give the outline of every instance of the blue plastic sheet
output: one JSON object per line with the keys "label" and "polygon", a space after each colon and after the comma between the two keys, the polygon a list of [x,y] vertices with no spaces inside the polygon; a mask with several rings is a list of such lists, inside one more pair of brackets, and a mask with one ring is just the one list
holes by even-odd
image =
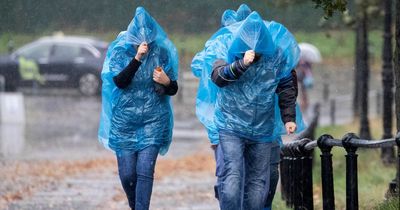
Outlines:
{"label": "blue plastic sheet", "polygon": [[[200,78],[199,88],[196,103],[196,114],[198,118],[206,128],[208,133],[209,138],[212,144],[218,144],[218,129],[225,129],[232,130],[244,137],[261,141],[267,141],[280,140],[279,136],[286,133],[284,126],[281,120],[280,112],[274,88],[281,78],[289,75],[291,71],[297,64],[299,57],[299,50],[296,42],[293,36],[285,27],[278,23],[265,21],[254,11],[243,21],[232,23],[216,32],[205,44],[205,49],[196,55],[192,62],[192,70],[195,76]],[[220,59],[230,62],[243,57],[244,52],[251,49],[264,56],[262,66],[252,66],[257,69],[249,69],[235,85],[230,85],[220,89],[213,84],[210,77],[212,70],[212,65],[216,59]],[[245,103],[249,97],[257,97],[259,96],[264,97],[259,101],[268,102],[268,109],[262,109]],[[305,126],[303,122],[298,106],[296,106],[297,113],[296,115],[297,131],[303,130]],[[234,104],[233,106],[227,107],[222,107],[217,102],[217,94],[226,101],[231,101],[223,104]],[[235,92],[243,90],[244,87],[249,93],[242,98],[236,97]],[[218,110],[228,108],[230,113],[235,113],[235,116],[227,116]],[[251,11],[246,5],[239,8],[246,8],[246,11]],[[246,110],[253,110],[247,114]],[[243,122],[236,119],[245,119]],[[261,70],[268,69],[273,71]],[[251,82],[242,82],[246,80]]]}
{"label": "blue plastic sheet", "polygon": [[[103,83],[102,86],[102,108],[101,117],[98,135],[100,142],[107,148],[117,152],[121,150],[139,151],[151,145],[156,145],[160,146],[160,154],[165,154],[168,150],[172,138],[173,118],[172,107],[169,96],[158,96],[154,89],[154,82],[152,79],[152,73],[156,67],[161,66],[172,81],[178,79],[178,55],[175,47],[161,27],[142,7],[138,7],[134,17],[126,31],[122,31],[114,41],[109,46],[101,75]],[[126,67],[136,54],[136,48],[143,42],[147,42],[149,47],[149,51],[142,60],[142,63],[135,75],[130,85],[124,89],[120,89],[116,87],[112,79],[116,75]]]}
{"label": "blue plastic sheet", "polygon": [[241,4],[237,10],[236,12],[237,14],[237,22],[245,20],[250,14],[252,12],[248,5],[244,4]]}
{"label": "blue plastic sheet", "polygon": [[236,11],[228,9],[229,10],[225,10],[222,16],[221,21],[221,26],[223,27],[228,26],[237,22],[237,15]]}
{"label": "blue plastic sheet", "polygon": [[[217,129],[214,122],[214,117],[216,97],[219,88],[211,81],[210,77],[212,70],[212,64],[216,57],[228,53],[224,43],[232,39],[232,32],[238,27],[236,26],[226,28],[246,18],[251,12],[250,8],[245,4],[241,4],[237,11],[229,10],[231,9],[225,10],[221,18],[221,24],[222,28],[207,41],[203,50],[195,55],[192,61],[191,68],[194,75],[200,79],[196,103],[196,115],[207,130],[208,136],[212,144],[218,144],[219,141]],[[211,48],[207,48],[211,45],[215,45]],[[218,44],[221,47],[216,47]]]}

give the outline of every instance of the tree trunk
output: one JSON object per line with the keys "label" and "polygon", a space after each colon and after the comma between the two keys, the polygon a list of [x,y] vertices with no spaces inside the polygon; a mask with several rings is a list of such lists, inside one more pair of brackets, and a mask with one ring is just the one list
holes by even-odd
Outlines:
{"label": "tree trunk", "polygon": [[[385,13],[384,20],[384,31],[383,36],[384,42],[382,54],[383,65],[382,76],[383,98],[383,132],[384,130],[383,139],[392,138],[393,112],[393,98],[394,94],[392,88],[393,90],[393,68],[392,61],[393,63],[392,34],[392,0],[384,0],[384,9]],[[394,148],[390,147],[391,148],[382,148],[381,158],[384,164],[394,163],[395,159]]]}
{"label": "tree trunk", "polygon": [[355,68],[354,75],[353,104],[353,120],[356,121],[359,119],[360,113],[360,75],[361,69],[360,71],[361,49],[361,43],[360,45],[362,31],[361,22],[359,17],[358,16],[356,20],[355,39]]}
{"label": "tree trunk", "polygon": [[361,88],[359,97],[360,97],[359,104],[360,102],[360,138],[365,139],[371,139],[368,116],[368,103],[369,81],[369,75],[370,73],[368,59],[368,16],[366,10],[366,5],[361,5],[362,12],[360,24],[361,24],[360,47],[361,47],[359,64],[361,65],[359,69],[360,73],[360,88]]}
{"label": "tree trunk", "polygon": [[[395,41],[395,45],[394,64],[395,84],[395,102],[396,112],[397,132],[400,132],[400,0],[396,0],[396,24]],[[397,173],[397,193],[400,193],[400,185],[399,187],[400,179],[400,174],[399,172],[400,168],[398,168]],[[398,153],[400,153],[400,150],[398,150]]]}
{"label": "tree trunk", "polygon": [[396,112],[397,132],[400,132],[400,0],[396,0],[396,22],[395,43],[395,47],[394,64],[395,84],[395,100]]}

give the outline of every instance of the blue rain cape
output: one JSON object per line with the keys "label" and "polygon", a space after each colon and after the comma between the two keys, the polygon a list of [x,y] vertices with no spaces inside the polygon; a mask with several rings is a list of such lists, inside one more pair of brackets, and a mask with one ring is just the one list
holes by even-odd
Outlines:
{"label": "blue rain cape", "polygon": [[252,12],[248,5],[244,4],[241,4],[237,10],[236,12],[237,14],[237,22],[239,22],[245,20],[250,14]]}
{"label": "blue rain cape", "polygon": [[[204,57],[206,56],[205,52],[208,46],[212,43],[214,43],[214,39],[215,39],[222,34],[228,33],[227,34],[232,33],[228,29],[224,28],[238,22],[238,20],[237,11],[232,10],[228,9],[229,10],[225,10],[221,18],[221,27],[222,27],[220,32],[215,34],[206,42],[205,47],[204,49],[196,54],[192,61],[192,72],[196,77],[201,78],[201,73],[203,70],[201,66],[204,61]],[[241,10],[246,10],[241,12],[241,14],[248,10],[249,9],[247,5],[243,4],[239,7],[238,11]]]}
{"label": "blue rain cape", "polygon": [[[177,80],[178,76],[178,56],[176,48],[161,27],[142,7],[138,7],[134,17],[126,31],[122,31],[114,41],[110,45],[108,49],[101,74],[102,80],[102,109],[98,135],[99,141],[107,148],[117,152],[121,150],[139,151],[151,145],[156,145],[160,147],[160,154],[165,154],[168,150],[172,137],[173,119],[172,106],[170,102],[170,97],[165,95],[160,96],[155,92],[152,77],[153,72],[156,67],[161,66],[171,80]],[[131,83],[127,88],[123,89],[117,88],[112,79],[127,66],[136,54],[137,48],[143,42],[148,42],[149,50],[141,62],[142,62]]]}
{"label": "blue rain cape", "polygon": [[[286,133],[283,123],[282,123],[275,89],[279,79],[288,75],[297,64],[299,57],[299,50],[296,42],[292,34],[281,24],[274,22],[263,21],[257,13],[253,12],[245,21],[234,23],[222,28],[218,31],[206,42],[204,50],[197,54],[194,58],[191,65],[194,75],[200,79],[196,104],[196,114],[198,118],[206,128],[208,133],[209,138],[212,144],[218,144],[218,129],[226,129],[235,131],[240,131],[239,135],[248,138],[261,141],[268,141],[279,140],[281,135]],[[239,81],[220,89],[211,81],[212,65],[216,59],[220,59],[230,62],[242,57],[245,51],[252,49],[262,54],[264,58],[263,66],[253,66],[253,71],[249,73],[252,69],[248,70]],[[251,113],[246,113],[249,107],[243,107],[244,102],[248,101],[248,97],[254,97],[258,94],[265,98],[260,102],[269,102],[268,106],[268,110],[263,110],[259,107],[252,107]],[[222,108],[229,108],[231,113],[237,113],[236,116],[227,116],[221,113],[217,100],[218,93],[220,99],[227,98],[226,100],[236,102],[235,106]],[[296,106],[296,116],[297,132],[303,130],[305,126],[298,106]],[[234,91],[240,91],[239,85],[245,86],[251,90],[248,95],[244,94],[244,98],[237,98]],[[253,120],[251,123],[235,120],[243,118]],[[256,116],[249,116],[253,113],[257,113]],[[266,70],[262,71],[263,67],[271,71]],[[244,82],[247,80],[252,82]],[[260,71],[254,68],[259,68]]]}
{"label": "blue rain cape", "polygon": [[221,18],[221,27],[223,27],[228,26],[237,22],[237,15],[236,11],[228,9],[229,10],[225,10]]}

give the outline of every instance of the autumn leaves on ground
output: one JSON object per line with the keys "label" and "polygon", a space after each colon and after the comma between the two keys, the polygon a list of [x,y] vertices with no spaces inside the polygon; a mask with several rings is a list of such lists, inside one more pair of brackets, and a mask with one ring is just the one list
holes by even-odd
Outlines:
{"label": "autumn leaves on ground", "polygon": [[[4,163],[0,162],[2,170],[0,170],[0,177],[2,177],[2,181],[0,185],[0,191],[5,192],[1,194],[0,201],[0,209],[5,208],[11,202],[27,198],[40,189],[45,188],[47,184],[60,181],[66,177],[88,172],[111,170],[117,175],[117,166],[115,157],[111,154],[103,158],[78,161],[16,161]],[[195,154],[177,159],[160,159],[157,163],[155,175],[155,179],[159,180],[169,176],[175,176],[187,172],[208,172],[212,173],[215,168],[215,162],[210,154],[200,152]],[[120,201],[126,198],[121,189],[119,193],[112,198],[115,201]]]}

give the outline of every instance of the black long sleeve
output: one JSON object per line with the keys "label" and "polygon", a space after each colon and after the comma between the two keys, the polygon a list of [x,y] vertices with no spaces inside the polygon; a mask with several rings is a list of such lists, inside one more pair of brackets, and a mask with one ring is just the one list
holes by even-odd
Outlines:
{"label": "black long sleeve", "polygon": [[172,96],[176,94],[178,89],[178,86],[177,81],[170,81],[170,84],[167,86],[161,85],[163,84],[155,83],[154,85],[155,91],[158,95],[162,96],[163,95],[168,95]]}
{"label": "black long sleeve", "polygon": [[231,64],[229,64],[222,60],[218,60],[214,62],[213,67],[213,69],[211,77],[212,81],[219,87],[223,87],[228,85],[233,82],[239,79],[244,73],[247,69],[249,67],[245,65],[243,60],[241,59],[236,61]]}
{"label": "black long sleeve", "polygon": [[278,102],[280,109],[282,121],[285,123],[290,122],[295,122],[296,118],[296,101],[298,92],[297,85],[297,78],[296,73],[293,69],[290,75],[285,78],[281,79],[276,90],[277,95],[278,93],[279,102]]}
{"label": "black long sleeve", "polygon": [[113,77],[113,80],[116,86],[121,89],[128,87],[132,80],[134,76],[141,64],[141,62],[136,60],[137,59],[133,58],[129,65],[117,75]]}
{"label": "black long sleeve", "polygon": [[178,86],[177,81],[170,81],[170,84],[168,86],[164,87],[165,93],[165,95],[169,95],[172,96],[176,94],[178,90]]}

